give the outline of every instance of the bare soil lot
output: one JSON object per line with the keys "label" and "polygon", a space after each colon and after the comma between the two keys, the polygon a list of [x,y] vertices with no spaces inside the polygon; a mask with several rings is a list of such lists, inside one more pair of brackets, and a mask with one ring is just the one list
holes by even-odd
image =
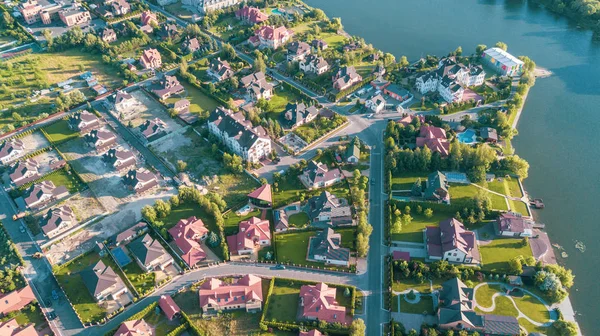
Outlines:
{"label": "bare soil lot", "polygon": [[138,90],[131,93],[145,108],[140,107],[138,112],[130,121],[132,127],[137,128],[147,120],[158,118],[165,122],[167,124],[166,131],[169,133],[181,127],[176,121],[169,116],[164,106],[149,96],[149,94],[142,90]]}
{"label": "bare soil lot", "polygon": [[15,161],[16,160],[21,157],[34,152],[43,148],[50,146],[50,144],[45,137],[41,133],[36,131],[28,135],[24,136],[19,139],[24,143],[25,150],[21,156],[16,157]]}
{"label": "bare soil lot", "polygon": [[34,159],[38,162],[40,175],[44,175],[51,172],[52,170],[50,166],[52,164],[59,161],[63,159],[62,158],[55,150],[51,150],[40,154],[34,157]]}
{"label": "bare soil lot", "polygon": [[126,108],[117,108],[115,105],[114,109],[111,109],[111,113],[122,121],[127,121],[137,117],[139,115],[144,113],[149,107],[144,103],[151,99],[141,90],[137,90],[129,93],[136,99],[131,105]]}
{"label": "bare soil lot", "polygon": [[78,256],[91,249],[95,246],[96,242],[100,242],[132,226],[141,220],[141,210],[143,206],[154,204],[156,200],[161,199],[166,200],[176,193],[175,188],[160,188],[155,193],[142,196],[131,196],[126,198],[126,202],[119,204],[117,209],[112,214],[57,243],[49,247],[46,255],[52,264],[61,264]]}
{"label": "bare soil lot", "polygon": [[[120,173],[105,165],[102,160],[102,156],[97,154],[88,147],[82,137],[78,138],[59,145],[59,149],[64,155],[73,169],[79,174],[84,182],[87,183],[90,189],[98,200],[107,211],[111,212],[117,209],[118,205],[122,203],[129,194],[122,182],[122,175],[125,173]],[[136,153],[122,138],[118,137],[117,144],[122,147],[130,150],[134,153]]]}

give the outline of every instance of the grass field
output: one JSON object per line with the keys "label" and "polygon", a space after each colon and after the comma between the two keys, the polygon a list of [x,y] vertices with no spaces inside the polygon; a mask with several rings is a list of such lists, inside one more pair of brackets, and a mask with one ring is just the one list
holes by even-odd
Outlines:
{"label": "grass field", "polygon": [[[124,272],[126,276],[135,288],[140,295],[144,295],[144,294],[153,290],[155,282],[155,276],[154,272],[147,273],[141,269],[139,265],[133,259],[128,265],[122,267]],[[133,256],[130,257],[133,258]]]}
{"label": "grass field", "polygon": [[295,322],[297,318],[297,311],[299,300],[299,296],[301,284],[276,279],[270,298],[268,309],[266,313],[266,319],[270,321],[275,320],[279,322]]}
{"label": "grass field", "polygon": [[520,201],[513,201],[511,206],[511,210],[516,212],[520,213],[525,216],[529,215],[529,213],[527,209],[527,205],[524,202]]}
{"label": "grass field", "polygon": [[431,296],[421,296],[420,301],[415,304],[408,303],[405,298],[404,294],[400,296],[400,310],[402,313],[419,314],[424,314],[431,315],[434,313],[433,308],[433,300]]}
{"label": "grass field", "polygon": [[[297,232],[275,235],[275,246],[277,253],[277,262],[288,262],[300,265],[334,269],[347,269],[343,267],[339,267],[327,266],[323,263],[306,261],[308,249],[309,239],[317,235],[317,231],[306,231],[302,232]],[[350,248],[352,250],[354,247],[354,228],[346,228],[344,229],[336,229],[335,231],[342,234],[342,247]]]}
{"label": "grass field", "polygon": [[421,101],[417,101],[410,106],[410,110],[411,109],[415,111],[425,111],[434,110],[435,108],[432,102],[428,100],[426,100],[424,106]]}
{"label": "grass field", "polygon": [[485,284],[477,288],[475,292],[475,296],[476,302],[480,305],[484,307],[492,307],[492,297],[494,293],[500,292],[501,289],[499,285],[489,285]]}
{"label": "grass field", "polygon": [[239,232],[239,223],[252,217],[256,217],[261,218],[261,210],[255,209],[246,215],[242,216],[238,216],[234,211],[238,209],[234,209],[225,215],[224,216],[224,227],[225,235],[230,235]]}
{"label": "grass field", "polygon": [[348,199],[350,190],[347,181],[342,181],[324,189],[312,190],[307,190],[300,181],[297,176],[288,176],[286,173],[285,180],[278,182],[277,189],[273,194],[273,208],[278,208],[294,202],[300,201],[301,195],[305,194],[305,200],[311,197],[319,194],[323,191],[326,190],[339,197]]}
{"label": "grass field", "polygon": [[152,310],[143,316],[143,320],[150,324],[154,329],[154,335],[167,335],[176,328],[180,325],[180,322],[176,319],[169,321],[161,310],[157,315],[156,311]]}
{"label": "grass field", "polygon": [[331,33],[321,33],[319,37],[319,38],[324,40],[328,45],[328,48],[338,48],[343,46],[345,39],[346,38],[342,35]]}
{"label": "grass field", "polygon": [[289,217],[289,223],[291,226],[298,227],[303,227],[308,224],[309,224],[309,220],[310,220],[308,216],[305,212],[300,212],[295,214],[294,214]]}
{"label": "grass field", "polygon": [[73,139],[79,137],[79,132],[72,130],[69,126],[67,120],[61,120],[48,126],[42,128],[44,131],[48,139],[52,143],[59,143]]}
{"label": "grass field", "polygon": [[395,233],[392,234],[392,240],[397,241],[403,241],[419,243],[423,243],[423,231],[426,226],[438,226],[440,221],[450,218],[454,216],[454,214],[447,212],[442,212],[438,210],[434,210],[434,215],[430,218],[428,218],[423,215],[417,214],[410,214],[413,218],[410,224],[407,225],[403,224],[401,232]]}
{"label": "grass field", "polygon": [[[392,286],[393,291],[400,292],[410,289],[413,289],[421,293],[430,293],[431,291],[430,282],[428,281],[421,283],[416,282],[414,279],[402,279],[400,280],[395,280]],[[433,288],[435,289],[441,285],[445,279],[433,279]]]}
{"label": "grass field", "polygon": [[68,297],[83,322],[98,321],[106,316],[106,310],[98,305],[86,287],[80,274],[80,272],[96,263],[100,260],[100,256],[96,253],[91,253],[76,259],[65,266],[60,267],[55,273],[56,278]]}
{"label": "grass field", "polygon": [[475,308],[475,312],[476,311],[483,314],[489,314],[518,317],[518,312],[511,301],[506,297],[499,296],[495,298],[495,305],[496,303],[495,309],[491,312],[484,312],[478,308]]}
{"label": "grass field", "polygon": [[491,193],[487,192],[482,189],[475,186],[471,184],[451,184],[449,189],[450,193],[451,201],[454,204],[466,204],[470,202],[478,193],[482,192],[486,192],[490,198],[492,202],[492,208],[499,210],[509,210],[504,197]]}
{"label": "grass field", "polygon": [[559,336],[558,332],[552,327],[539,327],[534,325],[526,319],[524,318],[519,318],[518,321],[521,327],[526,329],[528,333],[537,333],[535,332],[548,336]]}
{"label": "grass field", "polygon": [[212,216],[209,216],[197,203],[191,202],[181,203],[178,207],[173,207],[170,214],[164,218],[158,219],[165,224],[165,228],[169,229],[177,224],[178,221],[182,219],[186,219],[192,216],[195,216],[203,221],[206,227],[211,231],[218,232],[216,224]]}
{"label": "grass field", "polygon": [[548,322],[550,318],[550,314],[545,305],[536,298],[526,293],[523,297],[513,297],[514,300],[518,308],[528,316],[528,317],[537,322],[542,323]]}
{"label": "grass field", "polygon": [[405,173],[397,175],[392,177],[392,190],[411,190],[411,189],[418,178],[421,178],[421,181],[424,182],[427,180],[427,173],[414,173]]}
{"label": "grass field", "polygon": [[522,239],[512,238],[493,239],[489,244],[481,245],[479,247],[483,265],[482,270],[492,271],[500,273],[509,273],[509,261],[513,258],[521,255],[525,257],[532,256],[531,248],[527,245],[523,247],[522,243]]}
{"label": "grass field", "polygon": [[290,90],[284,90],[282,85],[276,88],[274,93],[268,103],[267,114],[268,117],[275,120],[279,120],[281,113],[285,111],[285,109],[288,103],[302,102],[304,100],[303,97]]}
{"label": "grass field", "polygon": [[[199,115],[200,120],[203,120],[207,118],[211,112],[215,111],[220,104],[214,99],[205,94],[196,88],[185,81],[180,81],[186,90],[187,95],[186,98],[190,101],[190,105],[189,109],[191,113],[194,113]],[[179,97],[171,97],[166,100],[166,104],[172,104],[176,102],[182,98]]]}
{"label": "grass field", "polygon": [[84,187],[78,176],[63,168],[55,171],[45,176],[43,180],[48,180],[53,182],[55,186],[65,186],[71,194],[75,193],[79,191]]}
{"label": "grass field", "polygon": [[174,3],[164,6],[164,9],[169,12],[175,15],[184,20],[190,20],[192,17],[193,13],[184,7],[181,3],[177,2],[178,3]]}

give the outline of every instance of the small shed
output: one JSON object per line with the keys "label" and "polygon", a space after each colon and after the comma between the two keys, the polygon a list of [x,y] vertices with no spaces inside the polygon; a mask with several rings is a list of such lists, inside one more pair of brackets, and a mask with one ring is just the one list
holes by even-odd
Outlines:
{"label": "small shed", "polygon": [[523,281],[521,277],[519,276],[508,276],[508,280],[510,285],[515,286],[523,286]]}
{"label": "small shed", "polygon": [[497,130],[493,128],[489,127],[484,127],[480,129],[480,134],[484,141],[491,143],[495,143],[498,141],[498,137]]}
{"label": "small shed", "polygon": [[399,260],[408,262],[411,260],[409,252],[399,251],[393,251],[392,255],[392,259],[395,261]]}

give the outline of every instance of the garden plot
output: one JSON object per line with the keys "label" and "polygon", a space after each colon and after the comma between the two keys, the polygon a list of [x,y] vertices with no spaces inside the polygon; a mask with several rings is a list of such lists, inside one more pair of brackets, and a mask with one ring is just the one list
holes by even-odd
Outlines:
{"label": "garden plot", "polygon": [[[122,177],[123,173],[116,171],[104,163],[102,159],[102,155],[97,153],[85,144],[85,140],[81,137],[59,145],[59,149],[68,161],[71,166],[80,176],[84,182],[88,184],[93,193],[98,200],[107,211],[111,212],[117,209],[119,204],[125,202],[129,193],[122,183]],[[135,153],[124,140],[118,137],[117,144]]]}
{"label": "garden plot", "polygon": [[162,188],[154,193],[141,196],[129,197],[126,203],[120,204],[114,213],[104,218],[96,223],[92,224],[48,248],[46,255],[52,264],[61,264],[78,256],[93,248],[97,243],[105,240],[114,235],[127,229],[137,223],[142,219],[141,210],[145,205],[152,205],[159,199],[166,200],[176,194],[176,190],[172,188]]}

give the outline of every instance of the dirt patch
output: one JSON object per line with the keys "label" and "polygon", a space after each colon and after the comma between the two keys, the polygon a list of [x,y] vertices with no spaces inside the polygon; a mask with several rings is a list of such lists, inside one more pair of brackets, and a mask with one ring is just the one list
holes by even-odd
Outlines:
{"label": "dirt patch", "polygon": [[50,144],[46,138],[45,138],[41,132],[34,132],[30,134],[19,139],[23,142],[26,149],[25,154],[30,153],[43,148],[50,146]]}
{"label": "dirt patch", "polygon": [[126,121],[136,118],[139,114],[143,114],[149,107],[144,103],[148,98],[143,91],[137,90],[130,93],[133,99],[126,107],[122,106],[119,108],[115,105],[113,109],[111,109],[111,113],[121,120]]}
{"label": "dirt patch", "polygon": [[55,150],[51,150],[40,154],[33,158],[38,162],[40,175],[44,175],[52,171],[51,165],[63,159],[60,156]]}
{"label": "dirt patch", "polygon": [[166,200],[177,192],[172,188],[162,188],[154,194],[137,197],[131,196],[127,198],[127,202],[119,205],[117,210],[112,214],[57,243],[50,247],[46,254],[51,263],[56,264],[61,264],[78,256],[94,247],[97,242],[101,242],[114,235],[132,226],[141,220],[141,210],[143,206],[154,204],[157,199],[161,199]]}
{"label": "dirt patch", "polygon": [[165,108],[161,104],[151,97],[143,90],[138,90],[131,93],[139,102],[145,106],[145,109],[141,109],[128,123],[134,128],[137,128],[147,120],[158,118],[165,122],[167,124],[166,128],[166,132],[169,133],[181,127],[178,123],[169,116]]}

